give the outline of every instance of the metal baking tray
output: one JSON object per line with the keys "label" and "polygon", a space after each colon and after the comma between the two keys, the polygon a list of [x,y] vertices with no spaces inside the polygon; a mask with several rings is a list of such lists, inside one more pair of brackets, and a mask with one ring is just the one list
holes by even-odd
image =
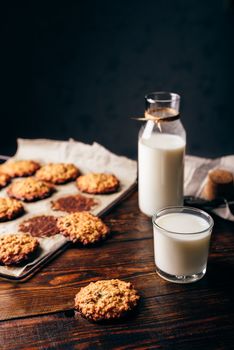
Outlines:
{"label": "metal baking tray", "polygon": [[[55,250],[43,256],[38,258],[35,262],[25,263],[25,266],[23,272],[16,276],[9,273],[4,273],[0,272],[0,278],[10,281],[18,282],[22,282],[27,280],[30,278],[48,263],[55,258],[60,254],[72,244],[71,242],[65,241]],[[122,201],[131,193],[135,190],[137,182],[135,181],[129,188],[118,196],[114,201],[110,200],[108,204],[103,208],[100,211],[96,210],[95,215],[102,216],[106,214],[115,206]],[[0,163],[2,163],[11,158],[4,155],[0,155]],[[26,216],[24,216],[15,220],[24,220]],[[50,200],[53,199],[53,194],[50,198]],[[5,267],[6,270],[12,267]],[[48,214],[46,213],[41,212],[41,214]],[[29,202],[26,206],[30,206]],[[63,215],[67,215],[64,212]],[[3,225],[7,223],[0,224]],[[57,194],[59,194],[59,190]],[[111,195],[110,198],[111,199]]]}

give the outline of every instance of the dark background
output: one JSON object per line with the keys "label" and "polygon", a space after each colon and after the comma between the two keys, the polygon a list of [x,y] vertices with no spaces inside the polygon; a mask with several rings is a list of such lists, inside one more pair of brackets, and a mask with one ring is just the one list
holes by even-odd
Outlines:
{"label": "dark background", "polygon": [[70,137],[89,143],[96,141],[117,153],[133,157],[137,155],[137,135],[140,124],[130,119],[131,116],[140,116],[144,110],[144,96],[148,91],[167,90],[178,92],[182,97],[182,120],[187,131],[189,153],[213,157],[234,152],[233,134],[234,130],[234,2],[230,0],[202,0],[102,1],[77,1],[70,2],[33,1],[27,2],[5,2],[1,5],[0,20],[1,30],[0,75],[1,97],[0,111],[1,119],[0,154],[12,154],[16,150],[16,137],[66,139]]}

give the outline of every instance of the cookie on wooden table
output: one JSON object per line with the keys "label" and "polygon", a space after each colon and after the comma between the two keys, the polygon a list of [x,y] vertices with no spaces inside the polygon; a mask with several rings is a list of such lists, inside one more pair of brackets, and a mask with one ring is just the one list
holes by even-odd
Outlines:
{"label": "cookie on wooden table", "polygon": [[119,181],[117,177],[115,175],[106,173],[88,173],[88,174],[78,177],[76,181],[77,186],[80,191],[92,194],[102,194],[111,193],[116,192],[119,186]]}
{"label": "cookie on wooden table", "polygon": [[95,243],[105,238],[109,233],[109,229],[102,220],[88,212],[84,211],[85,212],[78,212],[67,215],[63,217],[58,218],[57,224],[60,232],[71,241],[75,243],[77,242],[81,243],[85,245]]}
{"label": "cookie on wooden table", "polygon": [[26,220],[23,221],[19,226],[19,230],[22,232],[27,232],[31,234],[32,236],[37,237],[48,237],[53,236],[57,234],[59,234],[59,230],[57,226],[57,219],[55,216],[49,215],[42,215],[38,216],[35,216]]}
{"label": "cookie on wooden table", "polygon": [[9,198],[2,198],[1,196],[0,201],[0,222],[7,221],[11,220],[23,214],[24,212],[24,207],[22,203],[18,200]]}
{"label": "cookie on wooden table", "polygon": [[7,194],[11,197],[22,200],[28,202],[30,202],[46,198],[50,196],[54,191],[54,189],[53,185],[48,183],[44,181],[39,180],[33,177],[29,177],[29,178],[17,180],[10,185],[7,190]]}
{"label": "cookie on wooden table", "polygon": [[130,282],[122,281],[118,279],[113,279],[109,280],[101,280],[96,282],[92,282],[85,287],[81,288],[77,294],[75,298],[75,309],[79,311],[82,316],[92,321],[97,321],[110,320],[117,319],[124,316],[136,307],[139,301],[140,297]]}
{"label": "cookie on wooden table", "polygon": [[51,182],[55,184],[62,184],[76,179],[79,174],[79,170],[74,164],[64,163],[50,163],[43,166],[37,171],[36,176],[39,179]]}
{"label": "cookie on wooden table", "polygon": [[18,233],[14,234],[8,234],[0,237],[0,263],[6,265],[15,265],[23,261],[25,261],[35,252],[39,245],[38,240],[27,233]]}
{"label": "cookie on wooden table", "polygon": [[55,210],[64,211],[70,213],[84,211],[90,211],[94,206],[98,204],[97,201],[90,197],[86,197],[80,194],[76,194],[78,195],[70,195],[62,197],[59,198],[54,201],[51,202],[52,206],[52,209]]}
{"label": "cookie on wooden table", "polygon": [[8,174],[0,173],[0,189],[1,189],[7,186],[11,179],[11,178]]}
{"label": "cookie on wooden table", "polygon": [[230,171],[222,169],[216,168],[218,169],[213,169],[209,171],[207,177],[205,185],[201,195],[203,199],[209,200],[213,200],[217,198],[219,198],[232,199],[234,196],[234,192],[233,175]]}
{"label": "cookie on wooden table", "polygon": [[30,176],[34,174],[40,167],[39,163],[32,160],[9,160],[0,166],[0,172],[8,175],[12,178],[17,177],[21,177]]}

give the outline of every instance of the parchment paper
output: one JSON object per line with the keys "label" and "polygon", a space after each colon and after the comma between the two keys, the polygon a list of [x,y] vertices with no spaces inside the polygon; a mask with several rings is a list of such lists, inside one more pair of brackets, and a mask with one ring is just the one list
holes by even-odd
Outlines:
{"label": "parchment paper", "polygon": [[[225,169],[231,171],[234,175],[234,154],[229,156],[225,156],[220,158],[213,159],[203,158],[192,156],[186,156],[185,167],[185,176],[184,189],[185,195],[189,195],[199,197],[201,196],[201,193],[206,181],[207,174],[210,169],[219,168]],[[231,212],[227,202],[226,205],[215,208],[213,212],[224,219],[234,221],[234,216]]]}
{"label": "parchment paper", "polygon": [[[118,192],[106,195],[98,195],[92,196],[97,200],[98,204],[92,211],[95,215],[100,215],[122,198],[136,183],[137,173],[137,166],[136,162],[125,157],[115,155],[97,143],[90,145],[75,141],[71,139],[68,141],[56,141],[44,139],[29,140],[27,139],[18,139],[18,146],[16,154],[12,159],[31,159],[36,160],[42,163],[55,162],[70,162],[75,164],[80,169],[82,173],[93,172],[109,172],[115,174],[120,180],[120,188]],[[75,184],[76,183],[72,182],[65,185],[56,186],[56,193],[49,198],[31,203],[25,203],[26,214],[15,220],[3,223],[0,223],[0,235],[7,233],[14,233],[18,231],[18,225],[23,221],[35,215],[42,215],[42,214],[59,216],[67,214],[61,211],[53,211],[51,208],[51,200],[67,195],[80,193]],[[28,266],[32,266],[47,255],[54,252],[64,245],[67,241],[61,234],[55,236],[39,239],[41,248],[39,256],[32,262],[19,267],[10,267],[0,266],[0,273],[15,276],[20,276]],[[4,188],[0,193],[1,198],[7,196]]]}

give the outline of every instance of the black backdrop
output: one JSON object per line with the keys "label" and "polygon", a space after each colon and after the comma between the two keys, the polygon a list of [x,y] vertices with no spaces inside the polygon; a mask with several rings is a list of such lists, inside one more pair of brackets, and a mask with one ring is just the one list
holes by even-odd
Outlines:
{"label": "black backdrop", "polygon": [[85,1],[78,0],[73,2],[9,1],[1,5],[1,39],[0,76],[1,96],[0,113],[1,117],[0,140],[0,154],[12,154],[16,147],[16,137],[36,138],[41,137],[64,139],[71,137],[86,142],[98,141],[115,152],[133,157],[137,155],[137,134],[140,124],[129,119],[144,112],[144,93],[157,90],[169,90],[180,93],[182,97],[182,118],[187,131],[189,153],[206,156],[216,156],[234,153],[234,69],[234,8],[232,0],[151,0]]}

